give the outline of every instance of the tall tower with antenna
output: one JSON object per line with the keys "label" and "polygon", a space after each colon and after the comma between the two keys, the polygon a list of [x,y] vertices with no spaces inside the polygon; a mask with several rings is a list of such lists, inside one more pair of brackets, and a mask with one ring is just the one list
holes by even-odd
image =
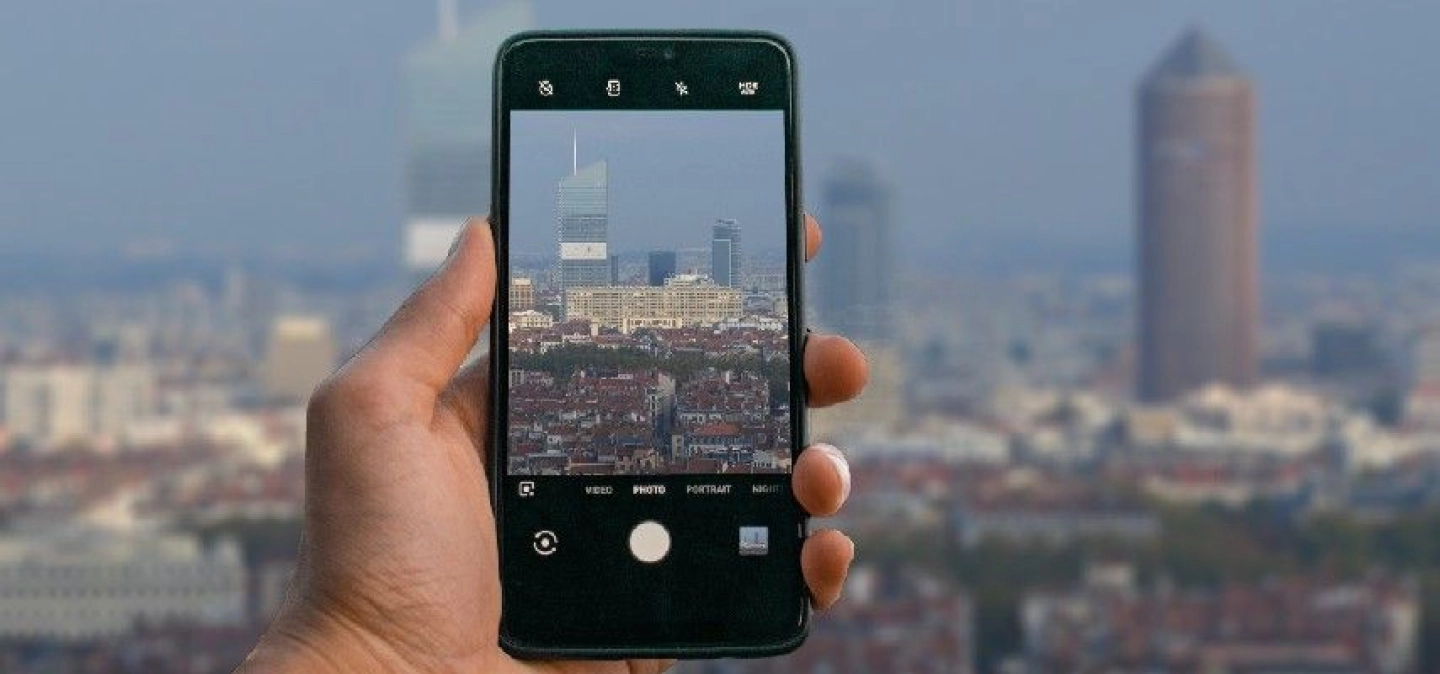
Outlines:
{"label": "tall tower with antenna", "polygon": [[572,137],[572,174],[558,181],[556,194],[559,268],[558,281],[561,288],[605,286],[611,284],[612,276],[608,245],[608,165],[603,160],[578,168],[578,141]]}
{"label": "tall tower with antenna", "polygon": [[458,38],[460,25],[458,0],[437,0],[437,21],[440,39],[448,41]]}
{"label": "tall tower with antenna", "polygon": [[520,0],[500,4],[465,19],[460,16],[458,0],[437,0],[437,36],[411,52],[404,62],[405,183],[404,268],[416,281],[428,275],[444,258],[458,230],[468,217],[485,215],[489,211],[490,189],[491,70],[495,52],[508,35],[534,27],[534,14],[531,2]]}

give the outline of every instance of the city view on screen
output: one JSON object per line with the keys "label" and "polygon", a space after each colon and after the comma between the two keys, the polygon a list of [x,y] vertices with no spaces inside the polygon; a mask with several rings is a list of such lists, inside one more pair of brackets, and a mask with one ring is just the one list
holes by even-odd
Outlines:
{"label": "city view on screen", "polygon": [[775,111],[515,111],[511,119],[511,197],[508,240],[509,257],[508,473],[515,475],[738,474],[789,472],[791,450],[783,112]]}

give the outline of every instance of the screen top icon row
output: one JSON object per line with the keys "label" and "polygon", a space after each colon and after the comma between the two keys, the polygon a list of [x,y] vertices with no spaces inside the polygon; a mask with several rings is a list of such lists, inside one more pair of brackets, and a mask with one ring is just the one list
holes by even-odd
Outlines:
{"label": "screen top icon row", "polygon": [[[736,85],[736,93],[741,96],[754,96],[759,92],[760,83],[755,81],[738,81]],[[543,79],[537,81],[537,89],[540,96],[547,97],[553,96],[558,92],[553,80]],[[610,79],[605,82],[604,90],[608,97],[620,97],[622,93],[622,83],[620,79]],[[682,97],[690,95],[690,85],[684,81],[674,81],[674,94]]]}

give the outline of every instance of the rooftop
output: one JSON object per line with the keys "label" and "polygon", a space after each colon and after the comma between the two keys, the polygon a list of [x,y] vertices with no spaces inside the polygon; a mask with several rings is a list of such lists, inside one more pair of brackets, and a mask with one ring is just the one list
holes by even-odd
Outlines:
{"label": "rooftop", "polygon": [[1177,41],[1172,44],[1146,75],[1145,82],[1172,79],[1186,79],[1220,77],[1244,77],[1243,73],[1229,55],[1200,27],[1192,26],[1183,33]]}

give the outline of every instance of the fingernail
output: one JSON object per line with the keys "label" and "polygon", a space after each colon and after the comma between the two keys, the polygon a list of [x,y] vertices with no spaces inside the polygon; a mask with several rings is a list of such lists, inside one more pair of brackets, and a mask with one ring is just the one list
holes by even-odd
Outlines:
{"label": "fingernail", "polygon": [[820,451],[832,464],[841,481],[842,488],[841,503],[845,502],[850,494],[851,488],[851,475],[848,463],[843,454],[837,447],[824,443],[813,444],[813,449]]}
{"label": "fingernail", "polygon": [[445,258],[453,257],[470,229],[471,220],[466,220],[454,238]]}

